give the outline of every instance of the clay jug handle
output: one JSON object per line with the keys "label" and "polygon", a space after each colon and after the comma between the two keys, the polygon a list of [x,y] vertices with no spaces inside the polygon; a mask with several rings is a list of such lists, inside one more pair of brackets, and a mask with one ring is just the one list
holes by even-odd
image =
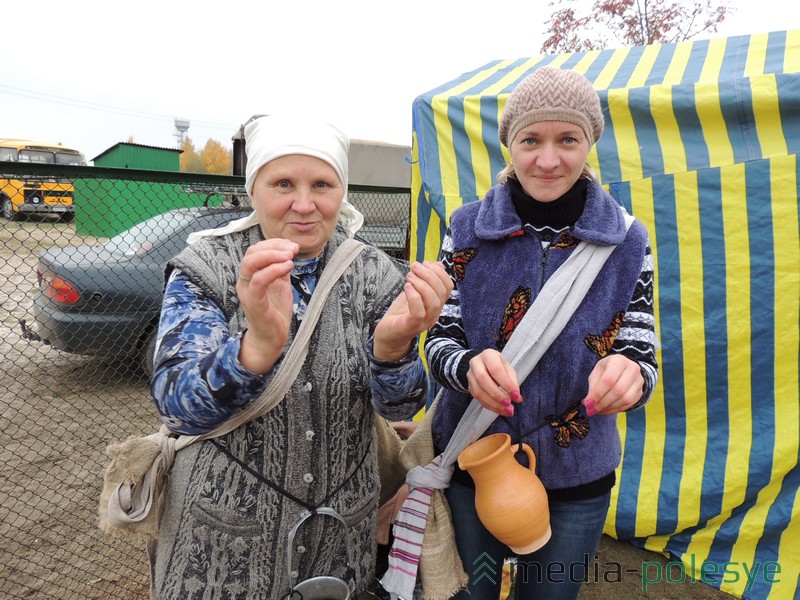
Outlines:
{"label": "clay jug handle", "polygon": [[513,453],[515,454],[521,450],[525,452],[528,457],[529,461],[529,469],[535,472],[536,463],[536,459],[532,449],[528,444],[523,443],[521,444],[517,444],[515,448],[516,449],[512,448]]}

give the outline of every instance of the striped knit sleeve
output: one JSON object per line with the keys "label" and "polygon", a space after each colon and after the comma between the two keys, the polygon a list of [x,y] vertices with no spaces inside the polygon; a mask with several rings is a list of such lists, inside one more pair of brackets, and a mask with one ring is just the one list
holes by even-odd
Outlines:
{"label": "striped knit sleeve", "polygon": [[623,355],[639,364],[644,381],[642,398],[627,410],[634,410],[643,406],[650,398],[658,380],[658,367],[656,351],[658,345],[655,328],[653,304],[654,282],[654,269],[652,251],[648,243],[644,257],[641,272],[618,334],[610,352]]}
{"label": "striped knit sleeve", "polygon": [[477,355],[475,351],[469,349],[462,321],[458,288],[453,267],[452,248],[452,238],[448,229],[443,240],[439,259],[441,260],[454,283],[454,288],[444,306],[438,320],[427,333],[424,349],[430,373],[437,382],[448,389],[460,392],[468,392],[467,374],[470,359]]}

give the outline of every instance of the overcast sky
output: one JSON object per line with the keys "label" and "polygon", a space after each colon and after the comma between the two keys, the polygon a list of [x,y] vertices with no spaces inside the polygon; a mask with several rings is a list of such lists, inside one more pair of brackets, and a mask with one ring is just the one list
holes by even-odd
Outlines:
{"label": "overcast sky", "polygon": [[[132,138],[136,143],[168,147],[176,145],[174,118],[190,120],[189,136],[200,149],[210,137],[230,147],[230,137],[250,115],[301,109],[333,121],[353,138],[411,145],[411,106],[415,97],[496,59],[536,56],[545,37],[544,24],[553,11],[546,0],[406,0],[399,2],[356,0],[292,0],[156,1],[118,2],[98,1],[10,0],[3,2],[0,65],[0,136],[58,142],[81,149],[88,161],[115,144]],[[713,38],[800,28],[800,4],[783,0],[729,0],[736,9]]]}

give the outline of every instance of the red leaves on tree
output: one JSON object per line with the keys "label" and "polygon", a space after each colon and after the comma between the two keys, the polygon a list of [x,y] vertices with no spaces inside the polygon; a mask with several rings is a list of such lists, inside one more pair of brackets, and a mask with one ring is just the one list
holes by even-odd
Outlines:
{"label": "red leaves on tree", "polygon": [[580,15],[574,8],[582,4],[581,0],[555,0],[548,5],[558,8],[547,22],[549,36],[540,48],[543,53],[581,52],[612,47],[625,47],[669,43],[686,40],[702,33],[714,33],[733,9],[723,1],[705,0],[596,0],[588,13]]}

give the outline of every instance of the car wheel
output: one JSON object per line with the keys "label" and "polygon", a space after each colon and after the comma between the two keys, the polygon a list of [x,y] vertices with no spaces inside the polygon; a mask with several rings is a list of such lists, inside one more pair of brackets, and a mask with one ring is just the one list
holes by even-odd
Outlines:
{"label": "car wheel", "polygon": [[12,203],[10,199],[4,198],[2,201],[2,213],[3,217],[10,221],[15,219],[15,215]]}
{"label": "car wheel", "polygon": [[139,351],[136,359],[138,367],[148,380],[152,378],[154,367],[153,365],[158,331],[157,326],[152,326],[144,335],[139,346]]}

